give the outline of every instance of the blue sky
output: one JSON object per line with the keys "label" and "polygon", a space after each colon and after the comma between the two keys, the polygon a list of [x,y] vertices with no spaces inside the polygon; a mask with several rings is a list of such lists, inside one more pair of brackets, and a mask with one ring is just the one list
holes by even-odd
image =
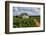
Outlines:
{"label": "blue sky", "polygon": [[22,13],[26,13],[31,16],[36,16],[40,15],[40,8],[32,7],[13,7],[13,16],[20,15]]}

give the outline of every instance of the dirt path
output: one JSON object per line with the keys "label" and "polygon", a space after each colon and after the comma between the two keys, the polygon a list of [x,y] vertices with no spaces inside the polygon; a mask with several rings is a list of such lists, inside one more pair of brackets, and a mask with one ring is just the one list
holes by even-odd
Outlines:
{"label": "dirt path", "polygon": [[40,24],[35,18],[34,21],[35,22],[37,27],[41,26],[40,25]]}

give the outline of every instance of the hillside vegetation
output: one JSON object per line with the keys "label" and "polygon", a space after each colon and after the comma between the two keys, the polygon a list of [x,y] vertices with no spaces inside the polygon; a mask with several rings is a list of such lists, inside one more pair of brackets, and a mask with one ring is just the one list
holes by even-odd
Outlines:
{"label": "hillside vegetation", "polygon": [[[13,27],[15,28],[26,27],[39,27],[36,25],[36,21],[39,25],[40,23],[40,16],[32,16],[28,18],[23,18],[25,19],[21,18],[18,17],[17,19],[16,16],[13,16]],[[36,20],[37,21],[34,20],[35,18]]]}

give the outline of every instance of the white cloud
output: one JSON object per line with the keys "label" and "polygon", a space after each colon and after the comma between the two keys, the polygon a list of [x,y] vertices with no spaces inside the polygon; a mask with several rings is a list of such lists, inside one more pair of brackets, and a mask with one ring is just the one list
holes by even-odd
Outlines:
{"label": "white cloud", "polygon": [[[40,8],[38,8],[34,7],[36,8],[29,7],[31,8],[25,7],[26,8],[20,7],[19,6],[20,9],[17,8],[19,7],[16,7],[12,8],[16,11],[13,12],[13,16],[20,15],[22,13],[27,13],[29,15],[34,15],[32,16],[40,15]],[[31,10],[28,10],[29,9]]]}

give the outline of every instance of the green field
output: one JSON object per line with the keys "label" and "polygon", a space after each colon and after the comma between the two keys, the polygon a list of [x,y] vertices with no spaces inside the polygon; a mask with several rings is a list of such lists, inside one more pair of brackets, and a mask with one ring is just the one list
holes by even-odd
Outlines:
{"label": "green field", "polygon": [[39,23],[40,21],[40,16],[32,16],[28,18],[25,18],[25,19],[14,16],[13,17],[13,28],[17,28],[24,27],[37,27],[35,22],[34,21],[35,18]]}

